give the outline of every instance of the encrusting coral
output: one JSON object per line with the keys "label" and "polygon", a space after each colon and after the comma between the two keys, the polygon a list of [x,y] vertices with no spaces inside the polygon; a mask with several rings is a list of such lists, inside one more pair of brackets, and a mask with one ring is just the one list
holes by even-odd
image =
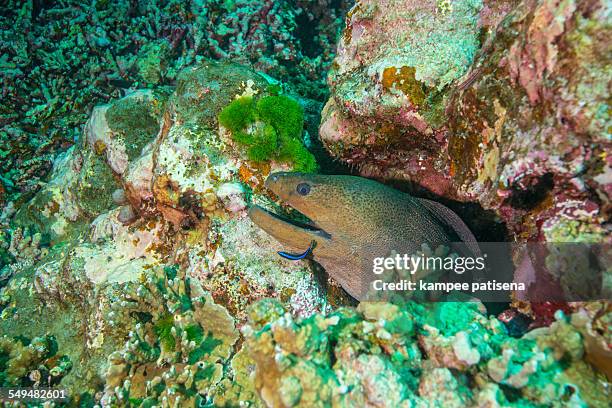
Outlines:
{"label": "encrusting coral", "polygon": [[215,390],[227,370],[238,334],[232,318],[225,309],[215,304],[209,294],[203,292],[197,281],[191,280],[177,267],[163,267],[142,275],[139,281],[127,286],[119,304],[114,309],[114,318],[121,321],[122,315],[135,314],[139,319],[123,349],[110,354],[102,403],[106,405],[162,406],[199,406],[209,398],[214,400]]}
{"label": "encrusting coral", "polygon": [[561,314],[552,326],[533,331],[518,339],[509,336],[503,324],[495,318],[487,318],[477,303],[446,302],[426,306],[410,303],[400,306],[384,303],[361,303],[356,310],[341,308],[329,314],[317,314],[305,319],[297,319],[285,312],[280,304],[268,300],[251,308],[250,325],[242,329],[247,338],[245,346],[256,364],[255,384],[266,405],[275,407],[358,406],[394,407],[533,406],[607,406],[605,379],[584,361],[585,343],[576,324]]}
{"label": "encrusting coral", "polygon": [[38,337],[29,340],[21,338],[15,339],[3,335],[0,339],[0,386],[5,387],[44,386],[57,385],[61,379],[72,367],[71,361],[65,356],[57,355],[57,344],[54,338],[50,336]]}

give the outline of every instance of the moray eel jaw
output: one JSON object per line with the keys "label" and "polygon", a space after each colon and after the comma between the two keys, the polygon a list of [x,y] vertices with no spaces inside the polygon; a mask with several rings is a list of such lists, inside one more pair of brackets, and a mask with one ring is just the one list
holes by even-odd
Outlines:
{"label": "moray eel jaw", "polygon": [[313,225],[308,225],[293,221],[281,216],[268,211],[258,205],[251,207],[248,214],[250,219],[257,225],[282,244],[292,250],[303,251],[308,248],[313,240],[316,242],[316,253],[325,252],[325,248],[330,246],[332,239],[331,235]]}

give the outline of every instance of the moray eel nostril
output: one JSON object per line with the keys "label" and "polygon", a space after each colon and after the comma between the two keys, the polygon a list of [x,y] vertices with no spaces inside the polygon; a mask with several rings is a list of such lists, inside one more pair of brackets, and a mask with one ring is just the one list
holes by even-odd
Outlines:
{"label": "moray eel nostril", "polygon": [[351,295],[360,301],[364,294],[364,285],[370,278],[372,260],[377,257],[386,256],[393,252],[410,254],[420,250],[423,244],[427,244],[432,248],[462,241],[474,255],[480,253],[474,237],[462,220],[451,210],[439,203],[414,197],[372,180],[353,176],[292,173],[272,173],[266,181],[266,187],[282,201],[312,220],[312,224],[303,224],[285,218],[257,206],[252,207],[248,212],[251,220],[291,251],[300,253],[316,244],[316,251],[312,252],[314,259]]}

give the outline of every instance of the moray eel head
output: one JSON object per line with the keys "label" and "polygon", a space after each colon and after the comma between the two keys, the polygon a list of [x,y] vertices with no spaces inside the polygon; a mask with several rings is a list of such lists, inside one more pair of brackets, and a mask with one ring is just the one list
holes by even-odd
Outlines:
{"label": "moray eel head", "polygon": [[337,176],[329,175],[280,172],[271,174],[267,179],[265,185],[285,203],[289,205],[313,221],[319,229],[324,230],[332,236],[341,235],[354,236],[356,225],[374,217],[378,206],[373,203],[379,199],[390,199],[380,191],[380,184],[371,180],[352,176]]}
{"label": "moray eel head", "polygon": [[292,173],[281,172],[269,174],[265,186],[285,203],[309,218],[312,222],[308,224],[301,224],[271,213],[260,207],[254,205],[248,213],[252,221],[286,247],[301,252],[307,248],[314,239],[316,243],[315,258],[340,258],[346,255],[355,232],[355,221],[362,223],[372,217],[367,208],[362,205],[364,191],[367,192],[370,181],[361,178],[348,176],[334,176],[318,174]]}
{"label": "moray eel head", "polygon": [[338,220],[334,216],[343,205],[337,201],[346,196],[342,190],[342,184],[330,182],[330,177],[322,175],[298,173],[282,173],[273,173],[267,179],[265,185],[284,202],[310,219],[320,228],[329,232],[333,229],[337,228]]}
{"label": "moray eel head", "polygon": [[329,180],[323,176],[315,174],[293,173],[280,172],[271,174],[264,185],[284,202],[310,219],[311,223],[300,223],[270,212],[258,206],[253,206],[249,211],[249,216],[251,220],[285,246],[294,250],[302,251],[306,249],[314,239],[316,243],[316,253],[323,256],[327,255],[333,256],[334,239],[334,235],[342,232],[338,227],[338,220],[332,216],[337,213],[338,209],[336,200],[330,200],[330,197],[343,197],[338,192],[339,186],[330,185]]}

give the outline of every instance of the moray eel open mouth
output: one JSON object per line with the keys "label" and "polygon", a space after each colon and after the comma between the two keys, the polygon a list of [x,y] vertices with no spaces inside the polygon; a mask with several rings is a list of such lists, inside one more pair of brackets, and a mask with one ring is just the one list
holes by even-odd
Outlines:
{"label": "moray eel open mouth", "polygon": [[[282,243],[290,246],[294,246],[293,242],[297,240],[301,242],[303,237],[307,237],[311,240],[316,237],[320,239],[330,240],[332,238],[330,234],[317,226],[315,222],[311,221],[305,222],[283,215],[272,212],[258,205],[254,205],[249,211],[249,218],[259,226]],[[310,241],[306,240],[306,248]],[[300,213],[304,218],[308,218]]]}

